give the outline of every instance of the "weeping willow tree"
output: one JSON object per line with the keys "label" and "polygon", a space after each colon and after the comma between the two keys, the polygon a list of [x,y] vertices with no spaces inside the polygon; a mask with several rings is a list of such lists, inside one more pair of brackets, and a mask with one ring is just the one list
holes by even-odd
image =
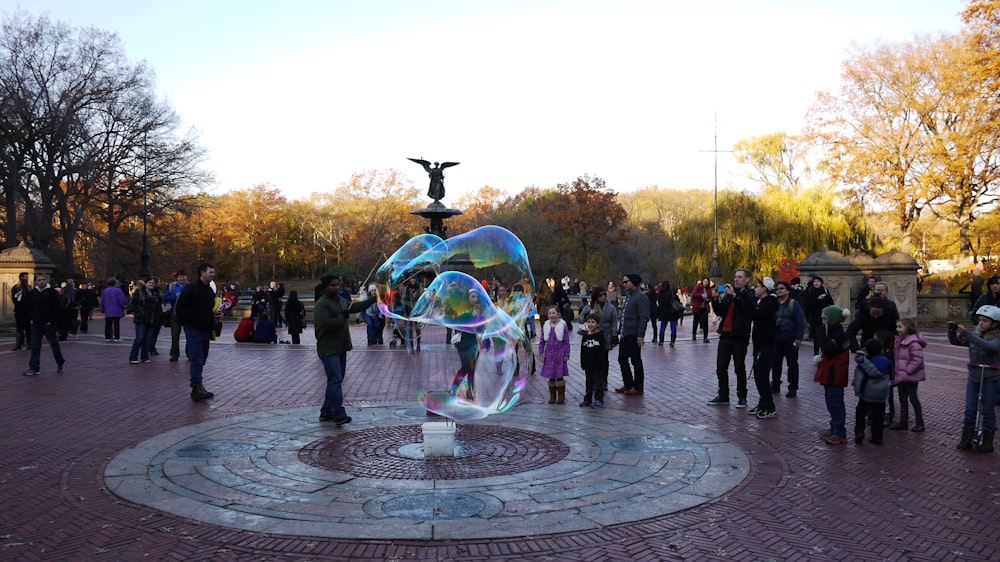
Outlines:
{"label": "weeping willow tree", "polygon": [[[834,191],[828,188],[814,187],[795,194],[776,188],[766,188],[761,196],[735,192],[719,193],[718,221],[720,266],[724,280],[731,278],[736,268],[745,267],[756,273],[773,274],[788,260],[799,261],[811,253],[826,247],[846,254],[856,251],[875,253],[878,241],[861,220],[836,207]],[[705,277],[710,268],[713,224],[712,208],[707,208],[701,214],[693,215],[675,229],[677,274],[683,279],[693,280]]]}

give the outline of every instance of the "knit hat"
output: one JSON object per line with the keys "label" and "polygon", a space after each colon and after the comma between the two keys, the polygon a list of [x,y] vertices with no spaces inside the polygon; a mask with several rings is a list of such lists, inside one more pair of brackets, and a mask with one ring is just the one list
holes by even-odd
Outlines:
{"label": "knit hat", "polygon": [[641,283],[641,278],[638,274],[634,273],[629,273],[624,276],[629,279],[633,286],[638,287]]}
{"label": "knit hat", "polygon": [[840,324],[849,318],[850,314],[849,310],[840,307],[835,305],[833,305],[823,308],[822,312],[826,315],[828,325]]}

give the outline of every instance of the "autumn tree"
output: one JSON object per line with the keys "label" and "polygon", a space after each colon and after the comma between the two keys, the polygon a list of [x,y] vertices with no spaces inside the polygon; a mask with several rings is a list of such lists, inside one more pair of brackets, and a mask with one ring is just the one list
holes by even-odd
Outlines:
{"label": "autumn tree", "polygon": [[801,188],[804,179],[809,170],[806,160],[806,153],[799,141],[783,132],[770,134],[741,140],[733,146],[733,155],[737,162],[750,170],[746,177],[768,187],[775,187],[790,192],[795,192]]}
{"label": "autumn tree", "polygon": [[975,216],[994,201],[998,176],[998,137],[995,130],[997,104],[990,100],[972,69],[973,56],[964,37],[943,35],[935,38],[924,36],[899,44],[882,44],[869,51],[860,51],[844,63],[843,82],[839,95],[821,94],[810,116],[810,135],[828,150],[826,165],[838,180],[847,184],[855,202],[870,201],[890,212],[900,230],[903,251],[909,251],[911,230],[922,213],[928,210],[957,228],[961,252],[972,253],[968,230]]}
{"label": "autumn tree", "polygon": [[352,174],[351,178],[336,189],[334,193],[337,203],[343,210],[350,228],[346,240],[345,259],[358,268],[357,274],[363,277],[373,270],[409,238],[423,231],[424,219],[409,213],[419,205],[419,190],[396,169],[382,171],[373,170]]}

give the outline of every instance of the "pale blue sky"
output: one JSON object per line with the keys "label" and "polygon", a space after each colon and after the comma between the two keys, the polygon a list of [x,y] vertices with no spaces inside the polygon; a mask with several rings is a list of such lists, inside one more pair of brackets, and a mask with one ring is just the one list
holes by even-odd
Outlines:
{"label": "pale blue sky", "polygon": [[[852,45],[904,39],[917,33],[959,30],[963,0],[558,1],[336,1],[175,0],[161,2],[61,0],[0,0],[0,12],[18,9],[77,25],[118,32],[131,59],[144,59],[156,70],[158,87],[188,125],[198,130],[218,180],[214,193],[267,184],[294,198],[332,189],[358,171],[397,168],[424,189],[426,174],[406,157],[462,162],[446,172],[447,205],[462,192],[489,185],[511,193],[531,184],[547,188],[585,174],[602,177],[616,191],[629,191],[655,184],[663,188],[712,188],[712,150],[713,122],[717,113],[720,151],[747,137],[779,131],[798,132],[817,90],[836,88],[841,64]],[[720,155],[719,186],[740,185],[741,171],[726,154]]]}

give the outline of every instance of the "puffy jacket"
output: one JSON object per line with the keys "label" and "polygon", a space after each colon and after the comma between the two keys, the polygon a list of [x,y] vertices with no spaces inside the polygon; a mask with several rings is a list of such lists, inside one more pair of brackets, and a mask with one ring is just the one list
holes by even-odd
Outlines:
{"label": "puffy jacket", "polygon": [[884,403],[888,397],[892,381],[889,375],[891,368],[891,362],[887,357],[879,355],[870,359],[862,356],[858,360],[853,383],[854,392],[860,399],[867,402]]}
{"label": "puffy jacket", "polygon": [[100,298],[100,306],[106,318],[119,318],[125,316],[126,297],[124,292],[116,285],[112,285],[105,288],[102,292]]}
{"label": "puffy jacket", "polygon": [[927,344],[923,336],[919,333],[908,335],[904,337],[896,336],[894,347],[895,383],[925,381],[924,356],[923,349]]}
{"label": "puffy jacket", "polygon": [[848,383],[849,369],[850,343],[841,325],[837,325],[828,327],[827,339],[824,341],[819,359],[818,368],[814,380],[820,384],[846,387]]}

